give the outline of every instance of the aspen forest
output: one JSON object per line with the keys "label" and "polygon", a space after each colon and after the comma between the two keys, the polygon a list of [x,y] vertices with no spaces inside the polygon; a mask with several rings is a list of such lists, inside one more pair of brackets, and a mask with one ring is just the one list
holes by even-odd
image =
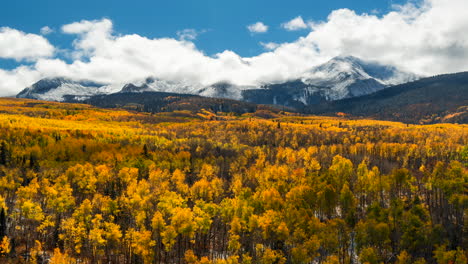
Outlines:
{"label": "aspen forest", "polygon": [[148,113],[115,109],[103,109],[81,104],[70,104],[3,98],[0,102],[0,263],[103,263],[143,264],[152,263],[222,264],[289,264],[312,263],[328,264],[389,263],[466,264],[468,253],[468,125],[456,124],[417,125],[386,121],[305,115],[265,109],[243,114],[215,112],[209,110]]}

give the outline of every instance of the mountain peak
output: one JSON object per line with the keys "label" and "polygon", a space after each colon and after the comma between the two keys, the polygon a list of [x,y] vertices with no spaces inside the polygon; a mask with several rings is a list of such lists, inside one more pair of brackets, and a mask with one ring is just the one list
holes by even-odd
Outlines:
{"label": "mountain peak", "polygon": [[51,88],[52,87],[56,87],[61,85],[63,83],[70,82],[72,81],[63,77],[47,77],[49,78],[45,78],[38,81],[31,86],[30,85],[31,90],[35,90],[37,92],[45,92]]}
{"label": "mountain peak", "polygon": [[392,85],[410,81],[416,79],[415,75],[403,72],[399,70],[395,67],[374,62],[365,61],[359,58],[352,56],[338,56],[331,59],[327,62],[311,69],[304,74],[302,81],[307,84],[320,87],[328,87],[329,90],[323,89],[322,90],[328,100],[337,100],[372,93]]}
{"label": "mountain peak", "polygon": [[125,84],[121,90],[120,93],[137,93],[149,91],[152,91],[152,89],[150,89],[146,83],[145,83],[140,86],[138,86],[132,83],[127,83],[129,84]]}
{"label": "mountain peak", "polygon": [[351,55],[340,55],[332,58],[330,61],[341,61],[355,63],[361,63],[364,61],[359,58]]}
{"label": "mountain peak", "polygon": [[101,93],[105,93],[109,92],[109,86],[106,86],[93,81],[84,80],[78,81],[63,77],[49,77],[40,80],[30,86],[26,88],[22,91],[15,97],[20,98],[27,98],[43,100],[54,101],[64,101],[66,96],[88,96]]}

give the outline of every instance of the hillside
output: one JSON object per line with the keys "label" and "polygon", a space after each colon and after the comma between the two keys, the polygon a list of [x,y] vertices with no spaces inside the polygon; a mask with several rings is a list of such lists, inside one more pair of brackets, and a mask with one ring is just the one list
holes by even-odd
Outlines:
{"label": "hillside", "polygon": [[276,113],[264,109],[236,116],[226,113],[206,110],[150,113],[113,109],[103,109],[83,104],[70,104],[20,99],[0,98],[0,237],[0,263],[7,263],[105,263],[191,263],[195,264],[264,263],[356,263],[357,258],[392,263],[406,258],[435,264],[441,257],[463,259],[467,236],[466,185],[468,181],[468,126],[451,124],[425,125],[408,125],[396,122],[296,115],[288,112]]}
{"label": "hillside", "polygon": [[441,75],[391,87],[372,94],[360,97],[324,103],[306,108],[305,112],[320,114],[332,114],[342,112],[354,116],[371,117],[369,118],[392,120],[410,123],[440,123],[444,122],[457,123],[468,123],[468,72],[463,72],[454,74]]}

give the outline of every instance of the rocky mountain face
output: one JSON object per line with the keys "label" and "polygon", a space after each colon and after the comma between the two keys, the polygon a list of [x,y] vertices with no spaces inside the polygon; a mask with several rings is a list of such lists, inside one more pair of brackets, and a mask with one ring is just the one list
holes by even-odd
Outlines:
{"label": "rocky mountain face", "polygon": [[168,81],[156,78],[149,78],[136,82],[123,85],[106,85],[88,81],[77,81],[64,78],[49,78],[41,80],[19,93],[16,97],[23,98],[29,98],[54,101],[72,101],[88,99],[93,96],[120,93],[164,92],[169,93],[187,94],[218,98],[224,98],[240,100],[258,104],[282,105],[297,108],[317,104],[324,101],[332,101],[370,94],[392,85],[406,82],[417,79],[415,75],[402,72],[393,67],[365,61],[354,57],[336,57],[324,64],[312,68],[304,73],[301,78],[282,83],[272,83],[259,86],[240,86],[227,82],[220,82],[206,86],[196,83]]}

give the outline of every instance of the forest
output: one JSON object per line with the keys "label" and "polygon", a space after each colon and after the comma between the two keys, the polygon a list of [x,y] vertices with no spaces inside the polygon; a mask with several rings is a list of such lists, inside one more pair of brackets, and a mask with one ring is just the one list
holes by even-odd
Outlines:
{"label": "forest", "polygon": [[386,121],[303,115],[265,109],[241,114],[214,112],[209,110],[148,113],[114,109],[103,109],[81,104],[65,104],[22,99],[1,99],[0,104],[0,263],[114,263],[261,264],[410,263],[464,264],[468,262],[468,125],[456,124],[417,125]]}

